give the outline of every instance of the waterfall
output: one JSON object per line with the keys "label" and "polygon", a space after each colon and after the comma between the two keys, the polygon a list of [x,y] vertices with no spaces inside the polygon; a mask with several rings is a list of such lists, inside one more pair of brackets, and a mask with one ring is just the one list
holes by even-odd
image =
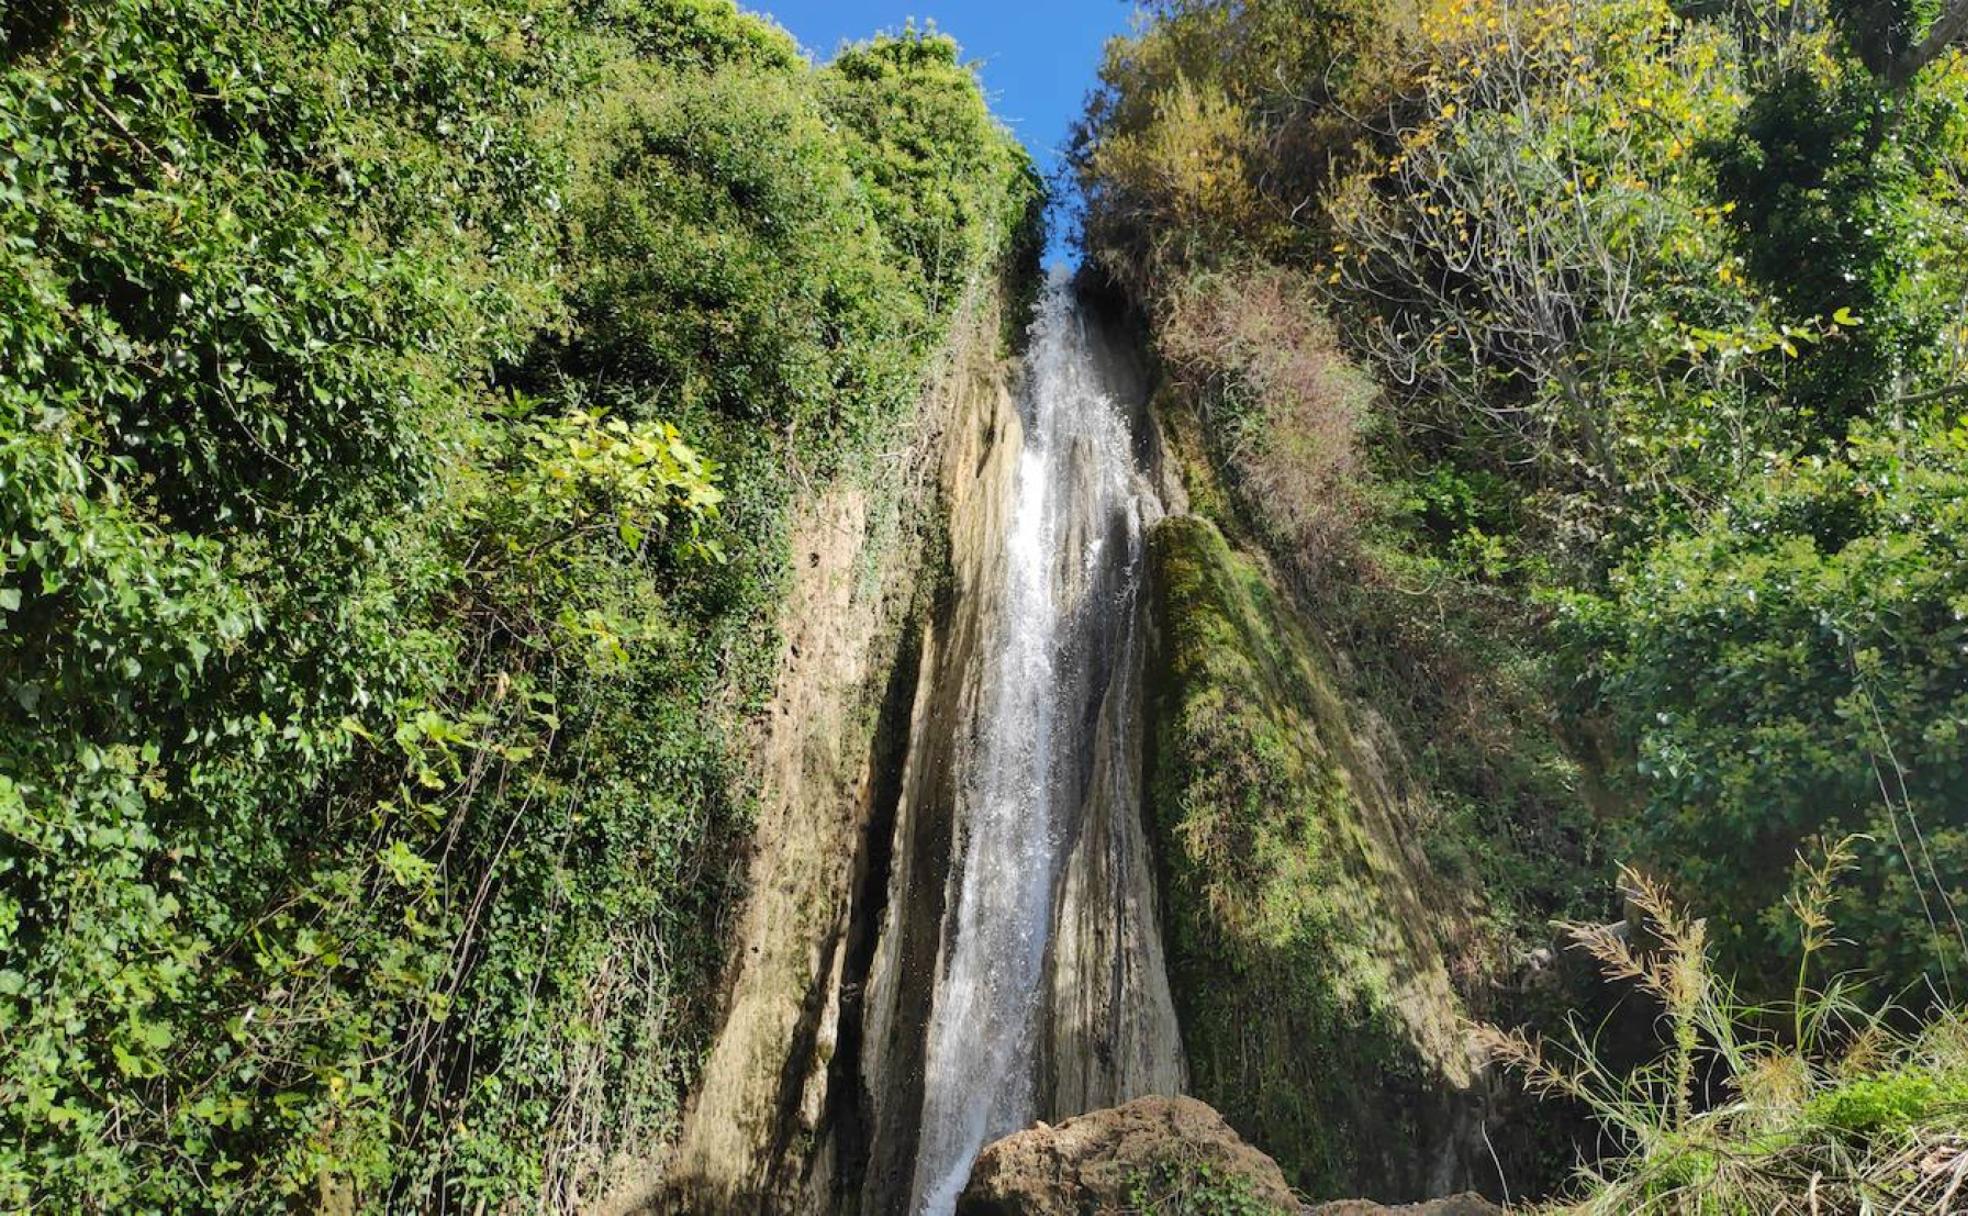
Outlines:
{"label": "waterfall", "polygon": [[[950,1212],[981,1146],[1047,1112],[1040,1074],[1048,1033],[1049,965],[1068,859],[1086,853],[1077,835],[1099,790],[1136,802],[1130,757],[1139,756],[1139,648],[1135,635],[1145,531],[1163,509],[1142,471],[1132,418],[1140,403],[1117,401],[1099,347],[1065,275],[1054,272],[1032,323],[1020,408],[1024,426],[1006,539],[1000,598],[984,653],[983,689],[974,720],[956,752],[958,774],[957,838],[925,1056],[921,1118],[910,1211],[936,1216]],[[1105,851],[1135,840],[1131,858],[1141,857],[1137,805],[1102,817],[1128,826]],[[1141,915],[1134,898],[1118,894],[1108,920]],[[1157,944],[1150,960],[1163,1006],[1167,1004]],[[1103,876],[1140,868],[1137,859],[1102,865]],[[1121,1010],[1113,1034],[1128,1035],[1137,1015]],[[1121,1045],[1130,1060],[1155,1053]]]}

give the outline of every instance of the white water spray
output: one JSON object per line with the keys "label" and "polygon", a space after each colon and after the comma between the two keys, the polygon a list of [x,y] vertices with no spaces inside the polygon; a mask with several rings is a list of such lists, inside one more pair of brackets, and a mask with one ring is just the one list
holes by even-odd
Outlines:
{"label": "white water spray", "polygon": [[959,749],[958,878],[944,929],[945,952],[929,1024],[922,1115],[911,1199],[912,1212],[941,1216],[951,1211],[980,1148],[991,1139],[1029,1124],[1036,1113],[1038,1053],[1048,950],[1060,868],[1088,782],[1099,730],[1114,717],[1099,711],[1130,638],[1146,528],[1162,509],[1139,469],[1129,419],[1108,393],[1074,293],[1062,274],[1054,273],[1033,322],[1022,405],[1024,432],[1008,534],[1001,611],[986,651],[984,693],[969,746]]}

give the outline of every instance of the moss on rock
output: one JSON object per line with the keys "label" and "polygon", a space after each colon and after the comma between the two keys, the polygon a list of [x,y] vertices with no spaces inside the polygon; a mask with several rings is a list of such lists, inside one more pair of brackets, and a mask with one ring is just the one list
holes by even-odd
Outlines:
{"label": "moss on rock", "polygon": [[1455,1092],[1469,1081],[1456,1046],[1454,1002],[1408,869],[1389,839],[1388,807],[1378,806],[1321,655],[1262,563],[1233,551],[1211,522],[1177,516],[1159,524],[1150,539],[1156,639],[1150,678],[1149,802],[1163,870],[1171,975],[1196,1092],[1275,1158],[1295,1184],[1313,1194],[1419,1195],[1442,1173],[1428,1158],[1454,1153]]}

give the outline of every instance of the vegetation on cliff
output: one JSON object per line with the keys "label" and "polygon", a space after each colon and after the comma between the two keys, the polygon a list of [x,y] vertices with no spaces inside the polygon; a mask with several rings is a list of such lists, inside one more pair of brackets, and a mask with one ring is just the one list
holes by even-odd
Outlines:
{"label": "vegetation on cliff", "polygon": [[609,1166],[661,1145],[696,1064],[747,807],[736,785],[744,720],[762,692],[790,486],[865,469],[909,412],[926,362],[966,286],[1031,234],[1037,190],[1023,154],[994,121],[949,39],[908,31],[812,67],[785,34],[719,0],[446,0],[388,7],[281,0],[252,12],[212,0],[10,5],[0,97],[0,950],[0,1206],[131,1212],[270,1207],[302,1194],[403,1210],[592,1202]]}
{"label": "vegetation on cliff", "polygon": [[1200,503],[1243,543],[1264,547],[1338,653],[1348,694],[1388,715],[1436,805],[1419,819],[1439,870],[1468,875],[1492,911],[1458,973],[1477,1008],[1518,1016],[1494,994],[1552,917],[1609,919],[1607,855],[1627,858],[1711,917],[1715,965],[1753,1006],[1791,1001],[1802,949],[1788,895],[1799,854],[1857,833],[1811,993],[1850,982],[1916,1020],[1954,1003],[1965,959],[1957,909],[1968,892],[1961,779],[1964,666],[1962,357],[1968,354],[1968,64],[1953,49],[1968,18],[1959,5],[1858,2],[1676,4],[1665,0],[1422,0],[1414,5],[1167,0],[1136,35],[1113,43],[1072,159],[1086,197],[1085,250],[1140,310],[1173,381],[1178,444],[1209,469]]}
{"label": "vegetation on cliff", "polygon": [[1461,1062],[1443,1059],[1443,1042],[1454,1037],[1445,977],[1424,916],[1417,915],[1400,851],[1357,800],[1377,796],[1356,786],[1344,752],[1354,746],[1325,662],[1260,561],[1233,551],[1206,518],[1181,516],[1162,521],[1150,536],[1156,664],[1149,673],[1148,812],[1162,865],[1168,961],[1192,1083],[1236,1126],[1271,1152],[1294,1185],[1314,1194],[1357,1194],[1399,1183],[1412,1194],[1426,1190],[1423,1123],[1441,1116],[1432,1082]]}
{"label": "vegetation on cliff", "polygon": [[[784,32],[722,0],[265,0],[32,0],[0,6],[0,1179],[0,1207],[90,1211],[580,1208],[669,1141],[706,1041],[748,818],[746,730],[770,679],[796,487],[883,476],[940,342],[981,277],[1033,259],[1039,184],[947,37],[906,29],[812,64]],[[1668,1031],[1658,1057],[1503,1033],[1491,1045],[1605,1127],[1583,1197],[1604,1210],[1725,1211],[1957,1199],[1968,1075],[1956,984],[1968,981],[1968,422],[1968,0],[1150,0],[1148,21],[1112,45],[1073,155],[1088,255],[1140,315],[1167,376],[1157,406],[1196,513],[1156,527],[1148,782],[1175,994],[1195,1085],[1311,1191],[1428,1187],[1415,1145],[1461,1135],[1436,1096],[1466,1080],[1448,1010],[1534,1023],[1576,996],[1528,966],[1560,917]]]}

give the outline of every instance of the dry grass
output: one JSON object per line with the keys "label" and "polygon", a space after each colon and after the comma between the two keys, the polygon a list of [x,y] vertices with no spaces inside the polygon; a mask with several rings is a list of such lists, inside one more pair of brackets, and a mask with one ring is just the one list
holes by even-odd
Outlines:
{"label": "dry grass", "polygon": [[1658,886],[1631,870],[1622,871],[1635,918],[1626,925],[1569,927],[1575,946],[1591,955],[1609,979],[1631,984],[1659,1007],[1662,1051],[1654,1061],[1627,1073],[1612,1069],[1577,1025],[1560,1045],[1521,1032],[1479,1026],[1475,1036],[1496,1060],[1521,1073],[1533,1091],[1568,1096],[1588,1109],[1625,1152],[1580,1168],[1576,1195],[1550,1209],[1599,1216],[1633,1213],[1680,1216],[1861,1213],[1882,1216],[1968,1212],[1968,1020],[1950,1013],[1917,1030],[1897,1008],[1860,1011],[1843,976],[1812,988],[1812,962],[1831,941],[1837,878],[1851,864],[1850,842],[1840,842],[1801,866],[1791,902],[1803,956],[1794,993],[1781,1007],[1745,1007],[1710,966],[1704,923],[1687,915]]}
{"label": "dry grass", "polygon": [[1371,379],[1347,358],[1317,304],[1318,295],[1300,273],[1279,267],[1247,267],[1195,276],[1169,295],[1159,330],[1162,353],[1188,382],[1204,390],[1199,397],[1214,404],[1208,418],[1223,461],[1246,495],[1293,546],[1316,560],[1319,551],[1345,541],[1359,521],[1362,507],[1358,495],[1361,433],[1375,392]]}

